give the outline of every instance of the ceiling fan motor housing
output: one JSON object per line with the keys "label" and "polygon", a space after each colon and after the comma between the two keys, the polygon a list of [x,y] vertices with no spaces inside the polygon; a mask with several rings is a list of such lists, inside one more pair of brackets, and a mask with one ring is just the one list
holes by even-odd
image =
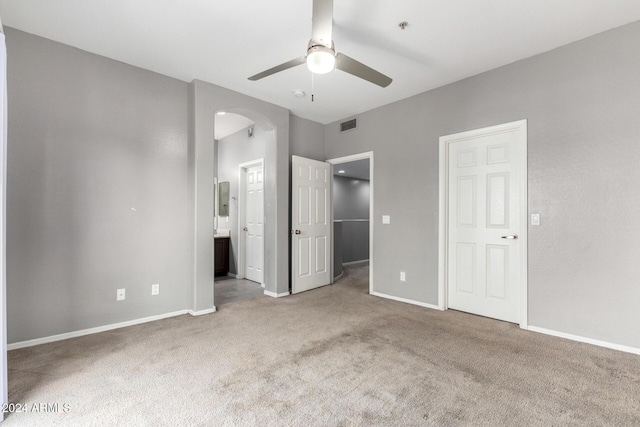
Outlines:
{"label": "ceiling fan motor housing", "polygon": [[333,43],[331,47],[329,47],[324,44],[311,40],[310,40],[307,52],[306,62],[310,71],[316,74],[325,74],[334,70],[335,66],[335,47]]}

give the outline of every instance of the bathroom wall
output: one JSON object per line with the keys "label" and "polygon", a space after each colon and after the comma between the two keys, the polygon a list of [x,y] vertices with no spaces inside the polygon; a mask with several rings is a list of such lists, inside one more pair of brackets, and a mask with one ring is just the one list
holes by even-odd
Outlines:
{"label": "bathroom wall", "polygon": [[230,184],[229,217],[218,217],[218,229],[230,229],[229,273],[238,274],[237,266],[239,241],[238,225],[239,214],[238,210],[239,176],[239,165],[253,160],[264,159],[266,146],[267,132],[259,126],[255,124],[253,137],[249,138],[247,128],[241,130],[217,141],[217,158],[218,182],[228,181]]}

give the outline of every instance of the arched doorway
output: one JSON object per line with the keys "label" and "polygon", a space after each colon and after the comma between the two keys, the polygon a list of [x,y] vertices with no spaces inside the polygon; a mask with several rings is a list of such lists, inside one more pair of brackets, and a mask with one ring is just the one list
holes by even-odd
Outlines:
{"label": "arched doorway", "polygon": [[191,230],[192,242],[191,248],[192,292],[191,314],[198,315],[215,311],[214,298],[214,248],[213,242],[215,207],[214,202],[214,185],[216,156],[213,143],[215,136],[215,113],[221,111],[242,115],[272,134],[265,144],[264,165],[264,221],[264,294],[272,296],[284,296],[289,294],[289,217],[289,110],[204,82],[196,80],[191,83],[190,96],[191,119],[189,141],[189,177]]}
{"label": "arched doorway", "polygon": [[214,165],[216,185],[214,228],[214,301],[217,308],[224,304],[258,298],[271,294],[265,290],[265,258],[265,200],[273,198],[274,187],[266,180],[265,161],[268,147],[275,145],[275,130],[270,122],[257,113],[257,122],[231,108],[231,111],[217,111],[215,115],[214,132]]}

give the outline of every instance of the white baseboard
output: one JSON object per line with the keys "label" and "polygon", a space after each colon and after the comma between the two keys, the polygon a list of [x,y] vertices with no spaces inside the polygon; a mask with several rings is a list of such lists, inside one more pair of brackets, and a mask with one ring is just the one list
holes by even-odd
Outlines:
{"label": "white baseboard", "polygon": [[266,286],[264,282],[262,284],[261,282],[261,287],[264,288],[266,287],[264,286]]}
{"label": "white baseboard", "polygon": [[290,295],[290,292],[287,292],[278,294],[274,292],[269,291],[265,289],[264,292],[265,295],[275,298],[285,297]]}
{"label": "white baseboard", "polygon": [[636,348],[612,343],[585,337],[575,335],[542,328],[533,326],[529,326],[527,330],[535,332],[558,337],[568,339],[574,341],[581,342],[629,353],[640,355],[640,348]]}
{"label": "white baseboard", "polygon": [[237,279],[238,277],[238,275],[230,272],[227,272],[226,275],[230,277],[235,278]]}
{"label": "white baseboard", "polygon": [[392,300],[419,306],[437,310],[442,311],[441,308],[436,305],[403,298],[376,292],[372,292],[371,295]]}
{"label": "white baseboard", "polygon": [[188,309],[172,312],[118,323],[97,327],[40,338],[8,344],[6,349],[11,350],[23,348],[53,342],[69,339],[116,329],[159,320],[182,315],[189,313]]}
{"label": "white baseboard", "polygon": [[342,265],[345,266],[349,266],[359,264],[369,263],[369,259],[363,259],[365,260],[360,260],[347,262],[343,262]]}
{"label": "white baseboard", "polygon": [[344,276],[344,271],[342,271],[339,275],[333,278],[333,280],[334,282],[339,280],[340,279]]}
{"label": "white baseboard", "polygon": [[215,306],[212,308],[203,310],[195,311],[190,309],[189,311],[188,309],[188,313],[193,316],[199,316],[209,314],[216,312],[216,307]]}

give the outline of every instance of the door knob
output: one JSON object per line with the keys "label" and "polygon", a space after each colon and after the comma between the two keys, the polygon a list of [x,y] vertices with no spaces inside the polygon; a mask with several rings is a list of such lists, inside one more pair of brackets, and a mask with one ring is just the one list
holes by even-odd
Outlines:
{"label": "door knob", "polygon": [[506,236],[503,236],[500,238],[505,239],[513,240],[518,239],[518,235],[510,235]]}
{"label": "door knob", "polygon": [[249,228],[245,227],[244,226],[243,231],[248,231],[248,229]]}
{"label": "door knob", "polygon": [[291,233],[294,234],[301,234],[301,231],[299,230],[292,230]]}

